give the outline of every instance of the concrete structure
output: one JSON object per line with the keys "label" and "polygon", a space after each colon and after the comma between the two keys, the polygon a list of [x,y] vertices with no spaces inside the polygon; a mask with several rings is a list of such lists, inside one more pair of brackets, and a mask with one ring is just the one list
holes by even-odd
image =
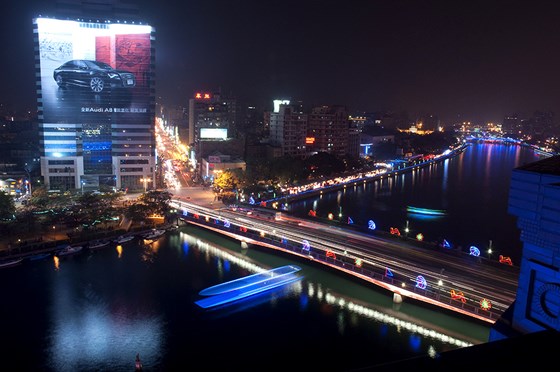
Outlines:
{"label": "concrete structure", "polygon": [[523,253],[517,295],[509,316],[496,325],[491,335],[491,340],[498,339],[545,330],[553,330],[560,331],[560,156],[554,156],[516,168],[512,173],[509,200],[509,213],[518,217],[518,226],[521,231],[521,239],[523,243]]}

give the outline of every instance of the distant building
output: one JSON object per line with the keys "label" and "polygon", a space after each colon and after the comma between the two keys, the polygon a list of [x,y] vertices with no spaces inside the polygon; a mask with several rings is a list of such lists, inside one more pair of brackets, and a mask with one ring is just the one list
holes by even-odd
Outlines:
{"label": "distant building", "polygon": [[246,169],[246,162],[239,158],[234,158],[229,155],[225,155],[218,152],[216,152],[206,157],[201,159],[201,173],[202,177],[205,181],[212,182],[219,173],[227,170],[238,169],[245,171]]}
{"label": "distant building", "polygon": [[323,106],[313,107],[308,117],[307,128],[307,138],[306,145],[309,151],[316,152],[325,152],[341,158],[348,154],[350,125],[348,109],[345,106],[333,105],[331,106]]}
{"label": "distant building", "polygon": [[154,128],[155,112],[155,52],[154,48],[155,30],[138,19],[137,8],[125,2],[92,0],[88,1],[63,1],[59,4],[57,17],[38,17],[33,20],[37,76],[37,98],[41,153],[41,173],[46,187],[63,191],[72,189],[93,190],[104,188],[127,188],[131,190],[143,190],[145,180],[149,180],[148,188],[155,186],[155,168],[156,164]]}
{"label": "distant building", "polygon": [[395,135],[394,131],[391,131],[381,127],[368,127],[361,133],[359,138],[360,146],[360,153],[359,153],[361,157],[373,156],[375,152],[376,147],[383,144],[395,144]]}
{"label": "distant building", "polygon": [[[201,161],[202,157],[206,156],[203,152],[201,143],[205,141],[224,141],[235,137],[236,110],[236,99],[223,97],[220,93],[200,92],[196,92],[193,97],[189,99],[189,107],[188,111],[189,125],[189,135],[187,143],[190,145],[197,163]],[[192,165],[197,168],[197,164]]]}
{"label": "distant building", "polygon": [[294,104],[290,104],[288,100],[275,105],[274,111],[265,113],[265,126],[269,128],[269,143],[274,146],[281,148],[282,156],[304,157],[308,155],[308,151],[306,147],[306,142],[308,123],[308,115],[304,113],[301,105]]}

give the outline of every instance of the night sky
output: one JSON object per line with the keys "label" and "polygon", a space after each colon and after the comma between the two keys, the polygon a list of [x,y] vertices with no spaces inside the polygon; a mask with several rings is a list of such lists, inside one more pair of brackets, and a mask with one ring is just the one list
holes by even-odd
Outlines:
{"label": "night sky", "polygon": [[[552,1],[385,1],[363,0],[324,1],[204,0],[188,1],[138,0],[145,21],[156,28],[156,90],[159,101],[169,106],[185,105],[196,90],[221,91],[236,97],[240,102],[270,109],[275,98],[300,100],[309,105],[345,104],[353,113],[379,111],[408,112],[412,118],[427,113],[439,116],[445,124],[461,120],[483,123],[488,121],[501,122],[505,114],[518,112],[529,116],[536,110],[560,112],[560,8]],[[0,7],[2,45],[0,103],[18,109],[35,107],[35,91],[32,18],[40,14],[50,16],[56,2],[45,0],[5,0]]]}

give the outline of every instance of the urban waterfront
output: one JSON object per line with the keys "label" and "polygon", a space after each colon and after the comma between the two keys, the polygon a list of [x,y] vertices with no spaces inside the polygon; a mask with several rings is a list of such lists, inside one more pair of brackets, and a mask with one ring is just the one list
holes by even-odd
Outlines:
{"label": "urban waterfront", "polygon": [[[305,370],[309,369],[348,370],[421,355],[433,355],[467,345],[487,342],[489,326],[407,301],[394,304],[390,294],[320,267],[256,247],[244,251],[239,243],[193,227],[180,227],[150,245],[137,241],[119,248],[112,247],[58,259],[50,258],[0,270],[6,300],[0,313],[4,338],[9,341],[3,352],[22,370],[70,371],[85,370],[128,371],[134,369],[134,357],[139,354],[146,370],[182,370],[199,366],[245,371],[275,369]],[[463,154],[440,164],[398,177],[390,186],[372,184],[357,192],[364,201],[355,210],[365,212],[351,217],[356,221],[382,211],[379,215],[390,215],[391,207],[411,205],[449,210],[442,223],[450,227],[471,223],[468,211],[483,214],[474,230],[495,232],[507,209],[507,193],[511,168],[538,159],[527,149],[497,145],[474,145]],[[301,280],[281,288],[214,310],[205,310],[196,306],[199,291],[209,286],[265,269],[294,263],[301,267]],[[428,238],[438,221],[414,220],[399,209],[395,217],[408,217],[413,233],[420,225]],[[333,194],[340,200],[344,212],[352,213],[351,200],[359,197],[346,190],[344,195]],[[303,212],[312,202],[319,211],[331,211],[332,206],[320,204],[333,196],[323,195],[322,200],[301,202]],[[499,253],[501,244],[515,239],[497,234],[488,236],[475,234],[480,240],[493,239]],[[460,241],[462,229],[456,230],[449,228],[450,241]],[[376,218],[379,229],[394,222]],[[485,198],[479,187],[485,185],[490,194]],[[465,213],[456,215],[455,208],[463,208]],[[467,201],[469,194],[481,203]],[[496,220],[494,227],[481,225]],[[457,195],[461,196],[459,207],[455,206]],[[366,194],[378,197],[367,201]],[[408,198],[399,203],[398,198],[404,195]],[[485,205],[489,198],[497,204]],[[432,192],[424,194],[420,191],[426,188]],[[412,183],[417,191],[406,188]],[[438,182],[429,182],[430,175]]]}
{"label": "urban waterfront", "polygon": [[[488,257],[488,247],[492,247],[491,259],[498,259],[499,255],[511,257],[513,265],[519,265],[522,247],[515,218],[507,213],[510,177],[513,168],[543,159],[528,147],[509,145],[474,143],[457,156],[432,165],[366,184],[359,183],[341,190],[289,203],[289,212],[300,217],[307,216],[310,210],[315,210],[317,218],[327,221],[329,212],[344,226],[350,218],[354,225],[368,226],[369,219],[375,222],[376,230],[388,233],[392,227],[397,228],[404,237],[408,220],[408,237],[414,239],[418,233],[422,234],[425,242],[439,242],[446,239],[454,249],[468,253],[471,246],[479,248],[482,256]],[[407,211],[407,206],[445,211],[444,215],[424,215]]]}

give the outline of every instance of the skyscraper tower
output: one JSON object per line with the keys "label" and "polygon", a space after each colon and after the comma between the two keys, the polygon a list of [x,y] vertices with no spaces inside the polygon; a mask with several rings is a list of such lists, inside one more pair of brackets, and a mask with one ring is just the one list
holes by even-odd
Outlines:
{"label": "skyscraper tower", "polygon": [[151,188],[155,185],[155,140],[154,131],[155,109],[155,31],[151,26],[138,21],[136,8],[118,1],[85,1],[61,1],[55,17],[38,17],[33,20],[35,48],[38,114],[41,151],[41,174],[48,189],[62,191],[76,189],[83,191],[116,189],[143,190]]}

